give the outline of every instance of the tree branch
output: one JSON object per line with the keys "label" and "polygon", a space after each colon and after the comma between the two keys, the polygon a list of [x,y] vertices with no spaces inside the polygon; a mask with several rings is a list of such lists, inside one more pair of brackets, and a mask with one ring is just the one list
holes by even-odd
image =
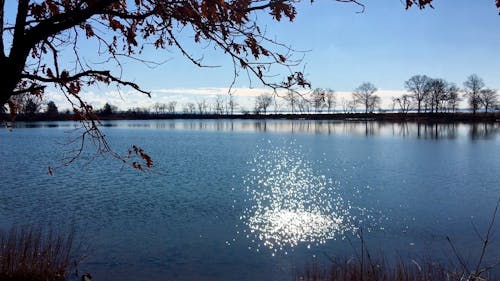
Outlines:
{"label": "tree branch", "polygon": [[338,2],[349,3],[353,3],[361,7],[361,11],[357,12],[358,13],[363,13],[365,10],[365,5],[362,3],[356,0],[335,0]]}
{"label": "tree branch", "polygon": [[46,87],[46,86],[34,84],[31,85],[31,86],[27,88],[14,91],[13,92],[13,96],[20,95],[22,94],[35,92],[44,90]]}
{"label": "tree branch", "polygon": [[32,80],[48,83],[54,83],[64,85],[70,82],[78,81],[82,78],[89,77],[97,79],[107,83],[112,82],[126,86],[129,86],[136,90],[149,96],[150,98],[150,93],[146,91],[141,89],[137,84],[129,81],[126,81],[112,75],[109,71],[105,70],[101,71],[97,70],[88,70],[76,74],[71,76],[64,72],[58,77],[44,77],[37,75],[30,74],[26,73],[22,74],[22,78]]}
{"label": "tree branch", "polygon": [[483,243],[483,247],[482,248],[480,257],[477,264],[475,272],[476,276],[479,276],[480,272],[480,268],[482,263],[488,246],[491,242],[490,240],[492,232],[493,227],[495,223],[495,219],[500,205],[500,197],[499,197],[496,204],[492,217],[485,236],[481,238]]}
{"label": "tree branch", "polygon": [[25,57],[31,48],[32,47],[25,46],[25,26],[27,14],[28,14],[29,0],[19,0],[15,25],[12,46],[11,50],[10,57],[16,59],[21,59]]}
{"label": "tree branch", "polygon": [[78,25],[93,16],[97,14],[117,0],[101,0],[99,1],[92,1],[93,4],[88,6],[86,9],[75,9],[68,12],[55,15],[47,19],[42,21],[37,25],[27,31],[27,37],[30,38],[30,45],[32,46],[46,38],[50,37],[74,26]]}
{"label": "tree branch", "polygon": [[24,35],[26,19],[28,14],[29,0],[19,0],[16,18],[15,28],[14,31],[13,47],[14,49],[17,44],[16,43],[21,41],[24,39]]}
{"label": "tree branch", "polygon": [[142,13],[133,14],[125,13],[109,9],[105,9],[96,14],[105,15],[109,15],[124,19],[143,20],[149,17],[154,15],[156,11],[154,10],[144,13],[140,14]]}
{"label": "tree branch", "polygon": [[[4,12],[5,0],[0,0],[0,60],[2,60],[6,57],[5,55],[3,38],[4,28]],[[1,106],[3,106],[2,104]]]}
{"label": "tree branch", "polygon": [[51,50],[53,55],[53,63],[55,68],[56,76],[56,77],[60,77],[59,65],[58,60],[58,52],[54,45],[51,43],[46,39],[44,42]]}

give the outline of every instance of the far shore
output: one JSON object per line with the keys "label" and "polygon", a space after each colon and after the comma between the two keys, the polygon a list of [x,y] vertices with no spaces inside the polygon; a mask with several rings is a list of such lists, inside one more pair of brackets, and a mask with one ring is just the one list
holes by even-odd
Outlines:
{"label": "far shore", "polygon": [[[462,112],[458,113],[359,113],[280,113],[255,114],[251,113],[241,114],[220,114],[172,113],[165,113],[129,112],[119,112],[105,115],[97,114],[98,120],[128,120],[183,119],[213,119],[236,120],[240,119],[261,120],[277,120],[281,119],[290,120],[305,120],[360,121],[408,122],[431,123],[495,123],[500,122],[500,111],[488,113],[466,113]],[[15,116],[14,121],[69,121],[76,120],[73,114],[62,113],[50,116],[43,113],[30,116],[20,115]],[[4,114],[0,118],[4,121],[11,121],[10,117]]]}

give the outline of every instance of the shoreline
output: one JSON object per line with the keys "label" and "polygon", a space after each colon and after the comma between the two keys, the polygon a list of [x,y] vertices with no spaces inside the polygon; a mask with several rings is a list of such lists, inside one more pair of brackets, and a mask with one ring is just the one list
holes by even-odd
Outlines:
{"label": "shoreline", "polygon": [[[378,121],[399,123],[406,122],[429,123],[500,123],[500,112],[482,113],[376,113],[305,113],[293,114],[289,113],[251,114],[203,114],[181,113],[169,113],[161,114],[130,112],[120,112],[109,115],[97,115],[98,120],[106,121],[109,120],[173,120],[177,119],[181,120],[200,119],[219,120],[217,119],[228,120],[308,120],[331,121],[348,121],[361,122]],[[59,114],[56,116],[48,116],[45,114],[39,114],[32,116],[28,116],[18,115],[13,121],[30,122],[53,121],[78,121],[73,114]],[[1,122],[12,122],[9,116],[3,114],[0,118]]]}

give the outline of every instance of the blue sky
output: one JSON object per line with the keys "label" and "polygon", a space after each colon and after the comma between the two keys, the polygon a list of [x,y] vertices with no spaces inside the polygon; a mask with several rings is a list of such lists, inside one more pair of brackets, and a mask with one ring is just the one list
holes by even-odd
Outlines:
{"label": "blue sky", "polygon": [[[399,91],[404,89],[404,81],[415,74],[426,74],[432,77],[443,78],[460,86],[469,74],[476,73],[483,78],[489,87],[500,89],[500,18],[492,0],[460,0],[436,1],[434,9],[419,10],[415,8],[406,11],[403,3],[397,0],[373,1],[365,1],[367,7],[363,13],[356,13],[360,10],[356,5],[320,0],[311,5],[307,0],[298,5],[298,14],[295,22],[274,22],[268,19],[262,19],[262,23],[267,26],[268,34],[298,50],[307,50],[303,62],[304,72],[314,87],[323,87],[332,88],[339,92],[349,92],[365,81],[371,81],[381,90]],[[148,88],[153,89],[174,88],[227,87],[232,80],[232,69],[222,54],[204,51],[207,64],[226,64],[219,68],[199,69],[191,65],[182,57],[175,53],[170,55],[170,61],[145,75],[138,73],[136,79]],[[238,81],[237,87],[245,88],[251,84],[243,74]],[[194,54],[202,54],[198,45],[191,48]]]}
{"label": "blue sky", "polygon": [[[498,50],[500,46],[500,17],[494,8],[493,1],[462,0],[446,1],[436,1],[435,8],[422,11],[415,9],[406,12],[398,0],[390,0],[378,5],[371,1],[367,1],[367,8],[363,14],[353,14],[347,7],[325,1],[303,13],[303,18],[297,22],[306,30],[311,30],[310,37],[312,51],[305,60],[309,61],[307,71],[312,82],[319,87],[332,87],[341,91],[350,90],[363,81],[371,81],[380,88],[396,90],[403,88],[403,81],[418,72],[460,83],[471,73],[476,73],[485,79],[488,85],[498,88],[500,75],[500,54]],[[328,19],[322,27],[320,18]],[[316,18],[311,22],[305,24],[308,18]]]}
{"label": "blue sky", "polygon": [[[332,88],[339,92],[349,92],[365,81],[373,82],[381,91],[397,92],[404,89],[404,81],[415,74],[426,74],[432,77],[443,78],[460,86],[469,74],[475,73],[484,79],[487,86],[500,90],[500,17],[493,0],[435,0],[435,9],[420,10],[416,8],[405,10],[404,1],[396,0],[373,1],[365,0],[366,8],[363,13],[357,13],[361,9],[356,5],[327,0],[319,0],[311,4],[309,0],[298,4],[298,15],[294,22],[273,22],[269,16],[259,15],[259,23],[266,27],[268,35],[298,50],[306,50],[301,68],[315,87]],[[222,93],[232,82],[233,68],[225,55],[209,46],[194,44],[190,38],[185,38],[186,48],[195,56],[203,56],[206,63],[221,67],[201,69],[193,65],[176,50],[147,52],[145,58],[166,62],[154,69],[132,62],[126,63],[124,77],[139,83],[142,87],[153,92],[153,97],[162,101],[173,99],[182,102],[198,98],[198,89],[212,89],[211,94]],[[91,96],[98,105],[109,97],[111,89],[101,87],[92,90]],[[126,93],[121,96],[121,107],[154,103],[156,100],[144,100],[133,97],[128,102]],[[241,95],[245,97],[246,89],[251,85],[245,73],[237,81],[236,87]],[[97,59],[90,49],[81,48],[88,57]],[[261,86],[257,83],[253,83],[254,89]]]}
{"label": "blue sky", "polygon": [[[269,20],[262,20],[270,35],[298,50],[309,50],[305,55],[303,63],[307,77],[315,87],[329,87],[341,91],[350,91],[364,81],[371,81],[380,89],[395,90],[403,89],[403,82],[412,75],[422,73],[434,77],[439,77],[461,84],[469,74],[476,73],[483,78],[490,87],[500,88],[500,31],[500,18],[492,0],[470,0],[436,1],[435,8],[422,11],[415,8],[407,11],[399,0],[367,1],[365,13],[356,13],[360,8],[354,5],[323,0],[311,4],[307,0],[298,5],[298,16],[293,23],[282,22],[276,23]],[[219,69],[198,69],[176,53],[168,54],[163,53],[159,55],[171,60],[153,71],[131,71],[144,86],[152,89],[170,87],[190,88],[195,87],[227,87],[232,78],[232,69],[223,55],[201,49],[200,46],[188,46],[193,54],[205,54],[207,64],[224,64]],[[249,86],[248,79],[243,76],[238,82],[238,86]]]}

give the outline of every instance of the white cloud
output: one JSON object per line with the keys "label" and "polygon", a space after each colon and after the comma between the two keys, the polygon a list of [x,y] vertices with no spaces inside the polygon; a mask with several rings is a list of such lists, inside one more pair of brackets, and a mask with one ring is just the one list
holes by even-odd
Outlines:
{"label": "white cloud", "polygon": [[255,97],[264,93],[272,93],[272,90],[263,88],[203,88],[176,88],[172,89],[163,89],[153,90],[153,95],[165,94],[200,95],[208,95],[212,96],[228,94],[230,91],[234,96],[245,97]]}
{"label": "white cloud", "polygon": [[[156,103],[167,103],[175,100],[178,104],[178,110],[181,110],[182,106],[189,102],[197,102],[203,100],[210,102],[218,95],[227,95],[230,88],[220,88],[214,87],[212,88],[174,88],[156,89],[151,92],[151,98],[144,94],[136,91],[112,91],[100,92],[94,91],[82,92],[80,95],[84,100],[96,108],[102,108],[106,102],[118,107],[121,111],[137,107],[150,108]],[[231,92],[237,100],[238,104],[247,109],[252,109],[254,102],[254,98],[264,93],[272,94],[274,90],[263,88],[232,88]],[[46,92],[45,101],[54,101],[62,111],[72,108],[63,94],[59,92]],[[403,95],[404,91],[392,90],[380,90],[375,93],[380,96],[382,100],[382,108],[390,108],[392,105],[392,98]],[[342,98],[350,101],[352,92],[344,91],[340,91],[335,93],[337,97],[337,103],[339,106]],[[285,90],[277,91],[278,97],[285,95]],[[301,91],[306,96],[309,91]],[[281,104],[286,104],[282,100]]]}

